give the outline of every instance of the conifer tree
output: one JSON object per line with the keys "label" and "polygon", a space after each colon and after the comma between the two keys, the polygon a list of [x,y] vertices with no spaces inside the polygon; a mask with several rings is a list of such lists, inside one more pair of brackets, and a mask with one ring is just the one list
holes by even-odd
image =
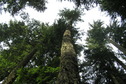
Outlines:
{"label": "conifer tree", "polygon": [[74,10],[64,9],[64,11],[63,9],[59,15],[67,22],[67,27],[63,35],[61,49],[60,65],[60,71],[58,75],[57,84],[79,84],[80,81],[79,80],[78,64],[77,59],[77,53],[75,52],[75,48],[72,41],[73,41],[72,33],[73,27],[72,25],[77,21],[80,20],[81,13],[80,11],[76,9]]}
{"label": "conifer tree", "polygon": [[[91,27],[89,31],[88,30],[87,46],[87,47],[84,53],[86,56],[86,60],[88,64],[86,68],[87,68],[88,74],[84,76],[87,78],[89,77],[90,81],[91,79],[93,80],[95,84],[101,83],[110,84],[124,84],[124,79],[121,78],[121,74],[125,75],[125,73],[118,70],[117,66],[115,66],[115,63],[117,63],[123,67],[124,68],[118,68],[121,69],[123,72],[125,68],[125,64],[117,58],[116,54],[111,50],[110,45],[108,48],[106,37],[107,31],[106,33],[106,28],[105,28],[101,25],[104,24],[100,21],[97,21],[96,23],[95,21],[93,25],[90,25]],[[94,76],[91,76],[92,75]]]}

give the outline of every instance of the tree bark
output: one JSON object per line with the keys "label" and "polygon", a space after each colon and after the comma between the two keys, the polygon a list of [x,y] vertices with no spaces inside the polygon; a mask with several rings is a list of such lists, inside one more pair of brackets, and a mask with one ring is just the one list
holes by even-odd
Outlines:
{"label": "tree bark", "polygon": [[119,63],[126,71],[126,65],[115,56],[113,56],[113,57],[117,63]]}
{"label": "tree bark", "polygon": [[126,55],[126,49],[121,46],[112,40],[111,41],[108,37],[107,40],[107,41],[111,43],[121,51]]}
{"label": "tree bark", "polygon": [[16,71],[20,68],[26,66],[29,61],[34,55],[37,51],[37,49],[33,49],[29,55],[28,55],[16,66],[5,79],[2,84],[12,84],[16,78],[17,76],[16,75]]}
{"label": "tree bark", "polygon": [[110,74],[112,79],[115,84],[125,84],[125,83],[120,77],[113,75],[115,74]]}
{"label": "tree bark", "polygon": [[67,30],[64,32],[62,43],[61,50],[60,65],[60,71],[58,75],[57,83],[55,84],[79,84],[79,76],[78,69],[77,56],[75,51],[74,48],[73,44],[71,42],[71,31],[69,29],[65,29]]}
{"label": "tree bark", "polygon": [[112,79],[115,84],[120,84],[116,78],[113,74],[110,74]]}
{"label": "tree bark", "polygon": [[[116,47],[126,55],[126,49],[121,46],[112,40],[111,41],[108,37],[107,40],[107,41],[114,45]],[[114,55],[113,57],[126,71],[126,65],[116,57]]]}

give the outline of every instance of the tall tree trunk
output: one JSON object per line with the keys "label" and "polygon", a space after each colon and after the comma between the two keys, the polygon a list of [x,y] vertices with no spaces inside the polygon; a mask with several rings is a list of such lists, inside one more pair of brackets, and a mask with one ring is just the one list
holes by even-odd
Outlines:
{"label": "tall tree trunk", "polygon": [[125,83],[120,77],[113,75],[115,74],[110,74],[114,83],[117,84],[125,84]]}
{"label": "tall tree trunk", "polygon": [[110,74],[112,79],[115,84],[120,84],[116,78],[113,74]]}
{"label": "tall tree trunk", "polygon": [[25,57],[17,66],[18,67],[15,67],[5,79],[2,84],[12,84],[16,78],[17,76],[16,75],[16,71],[20,68],[26,66],[29,61],[34,55],[37,51],[37,49],[33,49],[35,50],[32,50],[30,54]]}
{"label": "tall tree trunk", "polygon": [[126,49],[121,46],[112,40],[111,41],[108,37],[107,40],[107,41],[111,43],[121,51],[126,55]]}
{"label": "tall tree trunk", "polygon": [[115,56],[113,56],[113,57],[117,63],[119,63],[126,71],[126,65]]}
{"label": "tall tree trunk", "polygon": [[69,29],[65,29],[67,30],[64,32],[62,43],[61,50],[60,67],[60,71],[58,75],[57,84],[79,84],[79,76],[78,69],[77,56],[75,51],[74,48],[73,44],[71,42],[71,31]]}

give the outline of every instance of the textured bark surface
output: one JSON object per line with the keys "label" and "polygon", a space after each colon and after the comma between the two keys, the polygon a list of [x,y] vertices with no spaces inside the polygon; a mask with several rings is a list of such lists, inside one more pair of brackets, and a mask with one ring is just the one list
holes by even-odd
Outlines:
{"label": "textured bark surface", "polygon": [[2,84],[12,84],[16,77],[16,71],[20,68],[26,66],[29,61],[34,55],[37,51],[35,48],[32,52],[31,50],[31,53],[24,58],[25,59],[21,61],[17,66],[18,67],[15,67],[5,79]]}
{"label": "textured bark surface", "polygon": [[60,71],[58,77],[57,84],[79,84],[79,78],[78,69],[77,60],[77,56],[74,49],[73,44],[71,42],[71,34],[70,30],[66,30],[64,33],[62,43],[61,51],[60,66]]}

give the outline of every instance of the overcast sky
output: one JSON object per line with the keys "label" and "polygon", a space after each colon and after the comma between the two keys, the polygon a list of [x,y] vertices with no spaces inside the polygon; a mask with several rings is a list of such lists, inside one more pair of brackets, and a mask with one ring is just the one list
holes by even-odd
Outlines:
{"label": "overcast sky", "polygon": [[[30,16],[30,18],[35,18],[37,20],[44,22],[49,22],[47,23],[51,24],[55,21],[54,20],[58,18],[59,9],[60,10],[61,10],[65,8],[73,9],[75,7],[74,3],[66,1],[60,2],[60,0],[49,0],[48,4],[47,5],[46,4],[47,8],[44,12],[38,12],[35,10],[31,8],[27,7],[24,11],[28,12]],[[102,21],[104,21],[105,25],[110,23],[110,19],[105,12],[100,12],[99,8],[97,7],[95,8],[94,8],[88,11],[85,10],[84,12],[84,16],[83,14],[82,18],[84,21],[85,22],[81,22],[77,24],[77,27],[81,28],[79,29],[86,32],[89,28],[89,23],[93,23],[93,21],[96,21],[100,19]],[[16,17],[12,17],[9,13],[5,13],[3,12],[1,16],[0,14],[0,22],[7,23],[8,23],[10,19],[15,20],[13,19],[20,20],[20,17],[14,16]]]}
{"label": "overcast sky", "polygon": [[[42,22],[48,23],[51,24],[57,19],[59,18],[58,16],[59,10],[61,10],[65,8],[67,8],[71,9],[75,8],[75,7],[74,3],[66,1],[59,2],[61,1],[59,0],[49,0],[47,4],[46,3],[47,9],[43,12],[38,12],[35,10],[31,8],[27,7],[22,11],[28,12],[30,16],[30,18],[33,18]],[[89,23],[93,23],[93,21],[95,21],[100,20],[104,22],[104,26],[105,25],[110,23],[110,16],[109,18],[105,12],[100,12],[100,9],[97,7],[95,7],[88,11],[84,10],[84,16],[83,14],[82,19],[85,21],[83,22],[79,22],[77,25],[78,28],[79,26],[80,30],[81,31],[82,31],[86,32],[89,28]],[[8,13],[3,12],[0,16],[0,24],[1,22],[3,23],[7,23],[11,20],[17,19],[15,20],[20,20],[22,19],[18,16],[15,16],[13,17]],[[85,35],[84,34],[82,41],[84,41],[84,38],[87,36]]]}
{"label": "overcast sky", "polygon": [[[49,0],[48,4],[47,5],[47,10],[46,8],[45,12],[41,12],[41,13],[34,10],[35,9],[29,8],[27,7],[25,11],[28,12],[31,18],[34,18],[43,22],[50,22],[48,23],[52,24],[56,18],[58,18],[59,9],[60,10],[62,10],[64,8],[68,8],[73,9],[73,7],[75,7],[73,3],[71,2],[66,1],[60,2],[60,0],[59,1],[55,0]],[[100,20],[104,21],[105,24],[108,24],[109,22],[109,16],[108,18],[106,14],[102,12],[102,13],[100,12],[98,7],[96,8],[94,8],[88,11],[85,10],[84,12],[85,14],[82,18],[84,21],[85,22],[81,23],[81,25],[79,24],[80,27],[84,27],[86,29],[88,25],[89,21],[91,24],[95,19],[95,21],[99,19],[102,19]],[[8,13],[5,14],[4,12],[1,16],[0,14],[0,22],[7,22],[11,19],[13,19],[13,17],[9,17],[12,16]],[[19,19],[20,18],[15,16],[14,18],[19,20]]]}
{"label": "overcast sky", "polygon": [[[24,10],[29,13],[30,17],[30,18],[34,18],[35,19],[46,23],[47,21],[50,25],[51,24],[55,21],[54,20],[58,18],[59,9],[60,10],[61,10],[65,8],[73,9],[75,7],[74,3],[71,2],[71,3],[67,1],[59,2],[61,0],[49,0],[48,4],[47,5],[47,9],[43,12],[38,12],[35,10],[31,8],[28,7]],[[93,23],[93,21],[95,21],[100,20],[104,22],[104,26],[110,23],[110,17],[108,16],[107,15],[105,12],[100,12],[100,10],[97,6],[96,8],[92,8],[91,10],[87,11],[85,9],[84,14],[82,17],[82,18],[84,21],[85,22],[81,22],[77,24],[77,28],[78,26],[82,32],[83,31],[86,32],[89,28],[89,23]],[[0,23],[8,23],[10,19],[11,20],[12,18],[12,20],[17,19],[15,20],[20,20],[20,19],[19,15],[17,18],[17,16],[13,17],[8,13],[4,13],[4,11],[0,16]],[[85,44],[85,39],[86,35],[83,35],[82,39],[82,43],[80,40],[79,43],[84,44]],[[80,59],[84,58],[82,57],[84,56],[80,57]]]}
{"label": "overcast sky", "polygon": [[[66,1],[60,2],[60,0],[49,0],[48,4],[46,4],[47,8],[44,12],[38,12],[35,10],[31,8],[27,7],[26,8],[24,11],[29,13],[30,17],[30,18],[34,18],[35,19],[46,23],[47,21],[50,25],[51,24],[55,21],[55,19],[59,18],[58,16],[59,10],[61,10],[65,8],[67,8],[71,9],[75,8],[75,7],[74,3]],[[92,8],[92,9],[88,11],[84,10],[84,16],[83,14],[82,18],[84,21],[85,22],[81,22],[77,24],[78,25],[76,26],[80,28],[80,31],[86,32],[89,28],[89,23],[93,23],[93,21],[96,21],[100,19],[102,21],[104,21],[104,25],[109,24],[110,22],[110,16],[109,18],[105,12],[100,12],[100,10],[97,6],[96,8]],[[8,23],[10,19],[11,20],[12,18],[12,20],[16,19],[17,20],[21,20],[19,16],[15,16],[13,17],[8,13],[3,12],[0,16],[0,24],[1,22],[4,23]],[[85,40],[84,42],[84,38],[86,38],[86,35],[83,35],[82,42],[80,43],[84,44]]]}

